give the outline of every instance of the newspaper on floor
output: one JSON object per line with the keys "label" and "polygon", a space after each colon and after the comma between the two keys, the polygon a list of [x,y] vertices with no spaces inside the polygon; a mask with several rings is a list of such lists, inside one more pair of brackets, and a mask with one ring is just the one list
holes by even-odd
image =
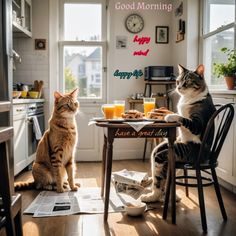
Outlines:
{"label": "newspaper on floor", "polygon": [[[24,212],[24,214],[33,214],[33,217],[44,217],[55,216],[68,215],[80,213],[104,213],[104,199],[100,196],[101,188],[81,188],[76,192],[69,191],[62,193],[58,193],[54,191],[42,191],[35,199],[31,204]],[[109,212],[118,212],[124,210],[124,203],[136,201],[132,197],[126,196],[128,195],[117,194],[114,188],[111,188],[110,193]]]}
{"label": "newspaper on floor", "polygon": [[145,187],[147,187],[152,181],[152,179],[147,176],[149,175],[145,172],[131,171],[124,169],[122,170],[117,172],[113,172],[112,175],[112,180],[115,186],[117,192],[125,192],[130,189],[135,189],[139,191],[143,191]]}
{"label": "newspaper on floor", "polygon": [[146,172],[130,171],[126,170],[128,169],[124,169],[122,170],[117,172],[113,172],[112,174],[114,179],[114,181],[121,183],[136,185],[137,185],[141,186],[143,182],[147,181],[148,179],[148,175]]}

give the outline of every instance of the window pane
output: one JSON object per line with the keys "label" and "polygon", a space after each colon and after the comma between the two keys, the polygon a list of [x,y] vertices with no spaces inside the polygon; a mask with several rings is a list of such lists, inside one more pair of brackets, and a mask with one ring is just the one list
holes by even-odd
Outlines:
{"label": "window pane", "polygon": [[101,18],[102,12],[101,4],[65,4],[64,9],[64,36],[65,40],[75,40],[96,41],[100,41],[101,39]]}
{"label": "window pane", "polygon": [[220,50],[221,48],[226,47],[231,49],[234,48],[234,28],[227,30],[217,34],[204,40],[204,47],[203,64],[204,62],[206,68],[205,75],[206,79],[209,83],[211,85],[216,85],[223,84],[223,78],[216,78],[216,77],[213,73],[213,63],[216,62],[224,62],[226,61],[226,57]]}
{"label": "window pane", "polygon": [[217,29],[218,28],[224,25],[226,25],[235,21],[235,10],[234,5],[235,7],[235,1],[233,0],[226,0],[228,1],[222,0],[206,0],[206,4],[205,17],[206,21],[205,28],[205,32],[203,33],[207,33]]}
{"label": "window pane", "polygon": [[102,53],[102,47],[80,46],[64,46],[64,71],[65,91],[67,92],[78,86],[79,88],[79,98],[101,98],[102,96]]}

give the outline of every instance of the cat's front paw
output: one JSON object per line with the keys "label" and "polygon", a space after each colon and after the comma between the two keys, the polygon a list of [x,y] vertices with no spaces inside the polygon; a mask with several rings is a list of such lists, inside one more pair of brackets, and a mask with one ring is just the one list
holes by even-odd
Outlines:
{"label": "cat's front paw", "polygon": [[56,189],[57,193],[63,193],[65,191],[63,187],[57,187]]}
{"label": "cat's front paw", "polygon": [[169,114],[167,115],[166,115],[164,119],[165,119],[166,122],[179,122],[180,120],[180,116],[177,114]]}
{"label": "cat's front paw", "polygon": [[71,187],[71,191],[77,191],[78,190],[78,186],[74,185],[75,186]]}
{"label": "cat's front paw", "polygon": [[155,189],[157,190],[153,190],[151,193],[140,195],[142,196],[140,198],[142,202],[147,202],[145,203],[152,202],[158,202],[156,201],[163,202],[164,200],[164,192],[159,189]]}

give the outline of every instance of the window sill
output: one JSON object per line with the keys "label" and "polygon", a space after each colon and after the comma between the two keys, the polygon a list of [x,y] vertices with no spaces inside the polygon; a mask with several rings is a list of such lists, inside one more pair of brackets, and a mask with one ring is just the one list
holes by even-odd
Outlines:
{"label": "window sill", "polygon": [[213,94],[225,94],[232,95],[236,95],[236,90],[221,89],[209,89],[210,93]]}

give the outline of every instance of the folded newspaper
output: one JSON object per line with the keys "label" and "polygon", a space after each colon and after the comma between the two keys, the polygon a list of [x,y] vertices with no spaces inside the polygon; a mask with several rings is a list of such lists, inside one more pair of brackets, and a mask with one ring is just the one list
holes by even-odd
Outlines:
{"label": "folded newspaper", "polygon": [[151,179],[149,178],[147,173],[146,172],[130,171],[126,170],[128,169],[124,169],[122,170],[117,172],[113,172],[112,175],[112,181],[115,183],[116,189],[119,192],[123,191],[125,189],[129,188],[133,188],[142,189],[151,183]]}
{"label": "folded newspaper", "polygon": [[[58,193],[54,191],[41,191],[38,195],[30,205],[25,209],[24,214],[33,214],[33,217],[44,217],[55,216],[70,215],[80,213],[104,213],[104,200],[100,194],[102,189],[95,187],[97,188],[79,188],[77,192],[69,191],[62,193]],[[124,205],[127,201],[132,203],[135,199],[129,196],[117,194],[114,188],[111,188],[110,191],[109,212],[119,212],[124,210]]]}

